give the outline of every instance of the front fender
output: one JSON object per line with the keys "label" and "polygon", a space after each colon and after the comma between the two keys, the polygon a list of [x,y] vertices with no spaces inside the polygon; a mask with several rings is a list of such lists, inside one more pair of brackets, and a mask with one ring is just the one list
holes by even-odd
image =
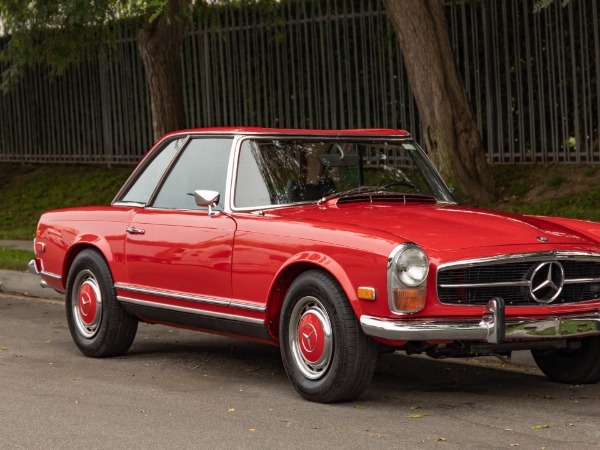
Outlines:
{"label": "front fender", "polygon": [[356,294],[356,288],[353,284],[349,276],[340,263],[331,257],[323,253],[316,251],[304,251],[291,256],[281,267],[274,278],[273,282],[270,287],[269,300],[267,306],[267,321],[270,334],[277,343],[278,339],[279,316],[282,304],[288,289],[291,284],[296,277],[307,270],[316,269],[325,270],[335,278],[344,291],[358,319],[363,314],[361,305]]}

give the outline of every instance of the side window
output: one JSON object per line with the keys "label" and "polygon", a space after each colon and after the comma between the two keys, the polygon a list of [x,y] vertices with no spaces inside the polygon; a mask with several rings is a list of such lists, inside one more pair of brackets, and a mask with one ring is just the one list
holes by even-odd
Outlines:
{"label": "side window", "polygon": [[235,197],[234,203],[237,208],[246,207],[263,206],[272,204],[271,194],[263,176],[263,170],[261,170],[266,155],[261,154],[260,150],[254,141],[244,140],[239,157]]}
{"label": "side window", "polygon": [[190,141],[176,161],[161,187],[152,206],[157,208],[180,209],[192,210],[199,209],[194,200],[193,194],[194,190],[212,190],[221,193],[221,199],[216,209],[222,209],[225,192],[228,167],[232,138],[208,138],[204,139],[198,138]]}
{"label": "side window", "polygon": [[146,204],[150,198],[165,171],[177,152],[185,141],[185,137],[171,142],[154,157],[120,201],[125,202],[132,202]]}

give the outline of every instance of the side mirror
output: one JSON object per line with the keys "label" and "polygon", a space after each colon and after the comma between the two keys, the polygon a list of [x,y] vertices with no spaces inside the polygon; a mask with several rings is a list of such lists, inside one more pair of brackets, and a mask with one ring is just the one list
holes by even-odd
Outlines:
{"label": "side mirror", "polygon": [[197,190],[193,193],[196,204],[201,207],[208,207],[209,216],[213,216],[219,214],[212,211],[212,207],[213,209],[219,201],[220,197],[220,193],[216,191],[204,190]]}

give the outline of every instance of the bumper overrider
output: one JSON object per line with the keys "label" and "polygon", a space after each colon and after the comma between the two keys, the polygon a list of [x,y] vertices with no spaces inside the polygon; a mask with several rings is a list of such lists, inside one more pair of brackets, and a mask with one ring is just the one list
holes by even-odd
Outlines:
{"label": "bumper overrider", "polygon": [[538,320],[528,318],[506,321],[504,302],[502,298],[496,297],[488,302],[480,320],[463,320],[433,319],[384,319],[363,315],[360,320],[363,331],[370,336],[396,341],[485,341],[491,344],[498,344],[507,340],[522,339],[554,339],[575,338],[596,335],[600,335],[600,311],[576,315],[549,316]]}

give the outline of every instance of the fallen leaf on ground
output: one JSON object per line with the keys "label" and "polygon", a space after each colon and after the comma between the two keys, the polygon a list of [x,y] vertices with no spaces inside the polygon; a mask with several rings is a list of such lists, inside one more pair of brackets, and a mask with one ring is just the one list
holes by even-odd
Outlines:
{"label": "fallen leaf on ground", "polygon": [[550,426],[549,424],[545,424],[543,425],[539,425],[531,426],[531,429],[542,429],[549,428]]}

